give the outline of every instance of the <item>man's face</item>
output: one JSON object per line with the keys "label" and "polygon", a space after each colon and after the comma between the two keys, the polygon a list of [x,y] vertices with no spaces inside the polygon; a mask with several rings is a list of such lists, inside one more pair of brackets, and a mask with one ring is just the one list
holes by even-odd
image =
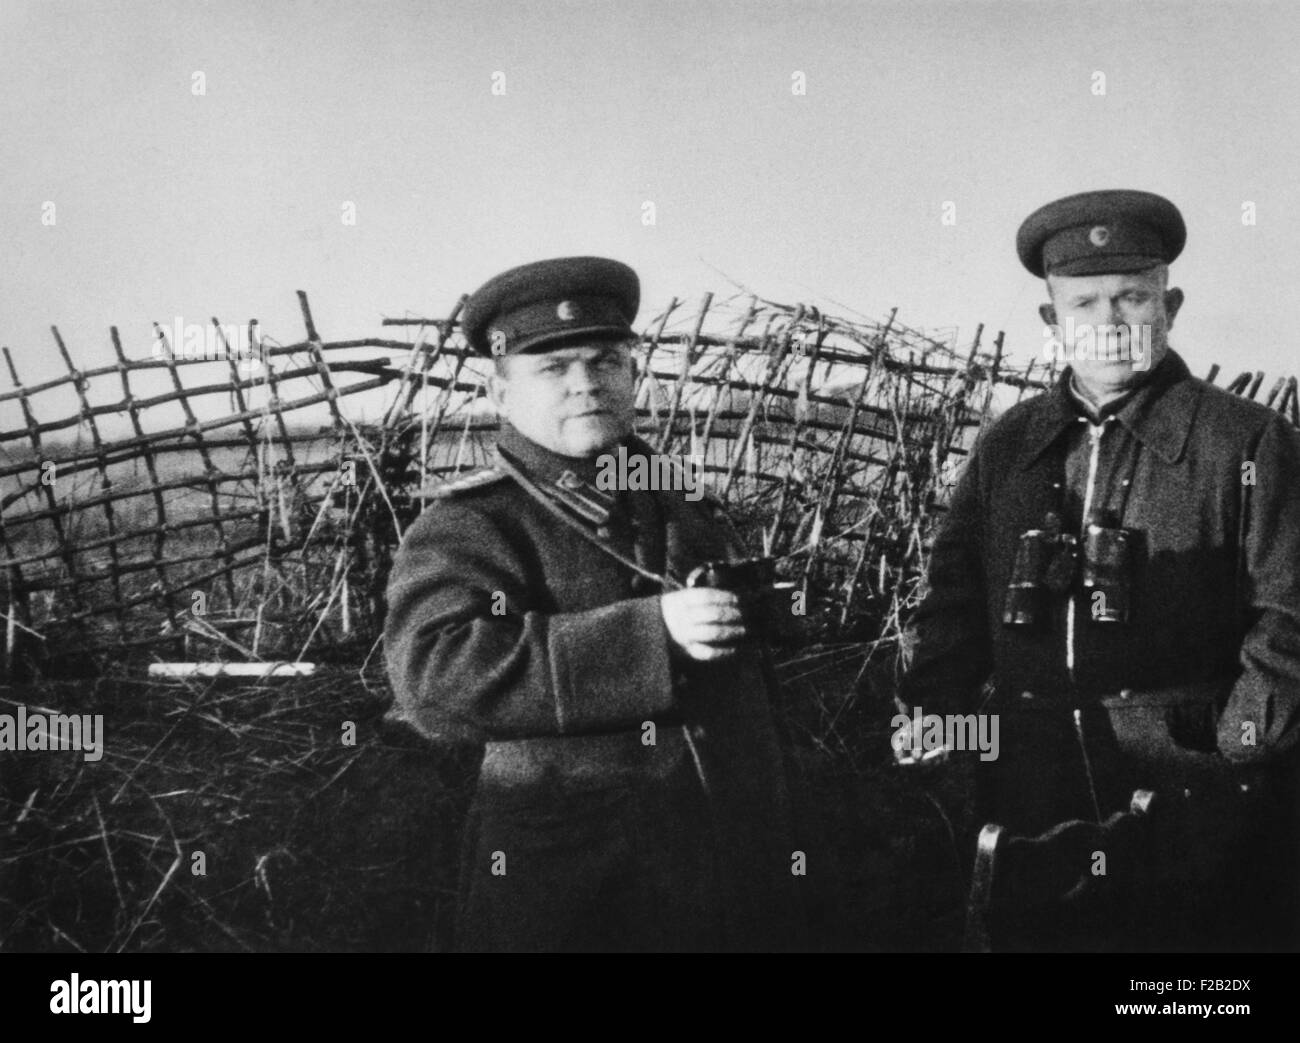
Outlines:
{"label": "man's face", "polygon": [[1070,363],[1080,384],[1090,391],[1103,393],[1117,391],[1140,381],[1145,373],[1155,368],[1168,350],[1167,335],[1184,297],[1180,289],[1165,289],[1168,268],[1161,266],[1143,272],[1074,276],[1049,276],[1047,281],[1051,304],[1041,306],[1040,313],[1047,324],[1057,326]]}
{"label": "man's face", "polygon": [[491,379],[490,396],[502,417],[525,436],[545,448],[564,456],[591,458],[611,448],[632,433],[635,413],[634,367],[629,343],[566,346],[545,352],[507,356]]}

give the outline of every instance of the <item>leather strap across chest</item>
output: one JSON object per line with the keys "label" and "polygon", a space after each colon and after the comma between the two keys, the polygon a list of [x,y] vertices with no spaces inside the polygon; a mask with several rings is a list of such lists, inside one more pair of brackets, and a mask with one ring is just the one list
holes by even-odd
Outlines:
{"label": "leather strap across chest", "polygon": [[664,591],[681,589],[683,585],[671,576],[653,571],[619,551],[609,540],[603,539],[579,519],[576,514],[560,505],[555,498],[529,476],[524,469],[498,446],[496,453],[497,465],[510,474],[535,501],[572,531],[615,561],[639,575],[660,584]]}

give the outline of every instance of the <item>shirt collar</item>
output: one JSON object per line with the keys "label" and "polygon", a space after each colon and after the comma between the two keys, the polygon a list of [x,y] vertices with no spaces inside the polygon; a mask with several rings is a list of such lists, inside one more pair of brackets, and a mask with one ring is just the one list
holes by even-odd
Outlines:
{"label": "shirt collar", "polygon": [[[1191,430],[1199,397],[1199,385],[1180,356],[1170,349],[1140,387],[1101,411],[1102,417],[1112,416],[1142,443],[1167,463],[1174,463],[1181,457]],[[1073,368],[1067,368],[1044,398],[1039,410],[1030,422],[1021,456],[1021,468],[1027,468],[1070,426],[1086,415],[1071,388]]]}
{"label": "shirt collar", "polygon": [[1066,382],[1066,390],[1080,416],[1093,424],[1097,424],[1118,413],[1140,388],[1134,387],[1125,390],[1124,393],[1099,408],[1093,404],[1079,388],[1073,372],[1071,372],[1070,377]]}

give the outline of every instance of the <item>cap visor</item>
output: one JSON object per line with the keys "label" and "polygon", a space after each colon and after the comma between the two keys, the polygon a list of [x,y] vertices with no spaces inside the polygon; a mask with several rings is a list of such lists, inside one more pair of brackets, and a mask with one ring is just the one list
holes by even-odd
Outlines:
{"label": "cap visor", "polygon": [[586,341],[604,342],[635,339],[635,332],[626,327],[611,325],[599,325],[568,329],[564,329],[540,333],[519,342],[508,354],[536,353]]}
{"label": "cap visor", "polygon": [[1131,255],[1106,255],[1093,257],[1078,258],[1053,267],[1047,274],[1051,276],[1077,276],[1107,274],[1125,274],[1147,270],[1165,262],[1164,258],[1158,257]]}

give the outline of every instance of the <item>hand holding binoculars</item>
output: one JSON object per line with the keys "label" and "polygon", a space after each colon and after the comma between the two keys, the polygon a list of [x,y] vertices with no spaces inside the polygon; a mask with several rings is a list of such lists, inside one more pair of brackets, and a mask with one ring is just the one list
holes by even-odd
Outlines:
{"label": "hand holding binoculars", "polygon": [[687,575],[685,584],[688,588],[706,587],[734,592],[738,597],[746,625],[757,636],[773,640],[787,639],[798,634],[792,609],[795,583],[777,580],[775,558],[762,557],[735,561],[709,561],[698,566]]}

